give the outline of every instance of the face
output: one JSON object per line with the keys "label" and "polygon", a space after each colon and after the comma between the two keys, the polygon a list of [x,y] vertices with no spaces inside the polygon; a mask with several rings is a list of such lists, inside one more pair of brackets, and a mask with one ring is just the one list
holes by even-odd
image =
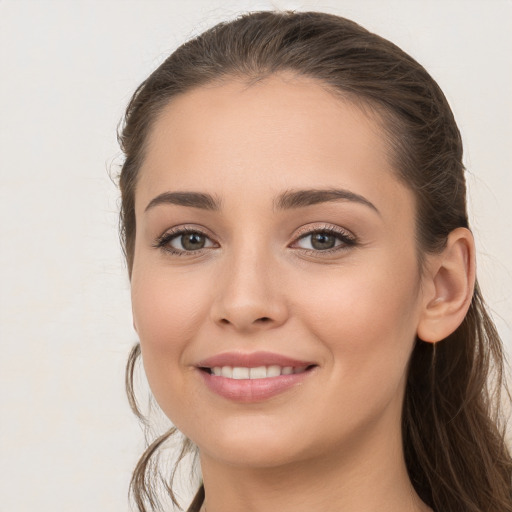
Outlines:
{"label": "face", "polygon": [[421,311],[421,281],[414,235],[414,197],[393,175],[380,125],[351,103],[337,99],[313,79],[276,75],[249,87],[236,80],[197,89],[174,99],[160,115],[151,133],[136,192],[137,225],[132,284],[134,324],[140,338],[145,371],[156,400],[174,424],[199,447],[201,455],[223,463],[261,467],[326,456],[363,444],[369,439],[395,439],[400,437],[400,416],[408,360],[412,350]]}

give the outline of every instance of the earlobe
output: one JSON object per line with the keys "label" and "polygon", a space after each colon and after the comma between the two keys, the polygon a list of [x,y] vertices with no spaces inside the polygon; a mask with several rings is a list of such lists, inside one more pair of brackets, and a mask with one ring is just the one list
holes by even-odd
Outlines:
{"label": "earlobe", "polygon": [[429,263],[428,277],[429,283],[425,288],[428,292],[425,297],[417,332],[418,337],[424,341],[434,343],[444,339],[455,331],[462,322],[469,308],[472,299],[475,281],[475,253],[474,240],[470,231],[465,228],[457,228],[448,235],[447,245],[440,254],[434,255]]}

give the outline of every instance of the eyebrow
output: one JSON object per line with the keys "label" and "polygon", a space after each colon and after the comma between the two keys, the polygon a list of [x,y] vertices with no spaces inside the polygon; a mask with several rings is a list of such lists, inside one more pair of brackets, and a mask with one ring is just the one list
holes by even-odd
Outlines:
{"label": "eyebrow", "polygon": [[343,189],[310,189],[306,190],[295,190],[287,191],[277,197],[274,203],[274,209],[281,210],[300,208],[325,202],[340,201],[346,201],[355,202],[366,206],[370,208],[380,215],[379,211],[374,204],[362,196],[353,192]]}
{"label": "eyebrow", "polygon": [[[348,201],[358,203],[366,206],[370,208],[380,215],[379,211],[374,204],[362,196],[353,192],[342,189],[307,189],[305,190],[288,190],[278,196],[273,202],[273,209],[279,211],[300,208],[327,202],[338,201]],[[145,208],[145,212],[158,205],[167,204],[171,204],[202,209],[212,211],[220,211],[222,203],[220,199],[207,193],[193,192],[182,191],[184,192],[165,192],[153,198]]]}
{"label": "eyebrow", "polygon": [[198,208],[213,211],[219,211],[221,208],[221,201],[210,194],[195,192],[165,192],[152,199],[146,207],[145,210],[146,211],[159,205],[166,204],[173,204],[182,206]]}

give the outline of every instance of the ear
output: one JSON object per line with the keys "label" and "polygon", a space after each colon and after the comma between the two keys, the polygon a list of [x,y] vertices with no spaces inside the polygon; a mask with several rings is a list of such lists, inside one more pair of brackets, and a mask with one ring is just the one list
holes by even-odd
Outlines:
{"label": "ear", "polygon": [[427,270],[424,282],[424,301],[417,332],[418,337],[424,341],[434,343],[445,338],[454,332],[462,322],[469,308],[472,299],[475,281],[475,249],[473,236],[467,228],[456,228],[448,237],[446,246],[441,253],[428,257]]}

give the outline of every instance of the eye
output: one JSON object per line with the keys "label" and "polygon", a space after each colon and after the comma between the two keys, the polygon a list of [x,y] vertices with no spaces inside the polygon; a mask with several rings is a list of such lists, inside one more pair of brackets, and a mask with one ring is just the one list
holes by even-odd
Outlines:
{"label": "eye", "polygon": [[356,244],[356,239],[352,234],[344,230],[329,226],[309,231],[301,235],[295,243],[296,246],[309,252],[325,252],[329,253],[345,249]]}
{"label": "eye", "polygon": [[156,248],[160,248],[175,255],[189,254],[195,252],[200,252],[204,249],[216,246],[206,234],[198,230],[184,229],[179,229],[177,230],[169,231],[165,233],[157,239],[154,245]]}
{"label": "eye", "polygon": [[[292,247],[296,247],[310,253],[330,253],[346,249],[356,244],[356,238],[349,232],[340,228],[333,228],[331,225],[326,227],[305,231],[299,237]],[[174,255],[188,255],[202,253],[204,249],[212,248],[217,246],[206,234],[199,230],[195,229],[180,228],[175,230],[168,231],[158,238],[153,245],[155,248],[159,248]]]}

